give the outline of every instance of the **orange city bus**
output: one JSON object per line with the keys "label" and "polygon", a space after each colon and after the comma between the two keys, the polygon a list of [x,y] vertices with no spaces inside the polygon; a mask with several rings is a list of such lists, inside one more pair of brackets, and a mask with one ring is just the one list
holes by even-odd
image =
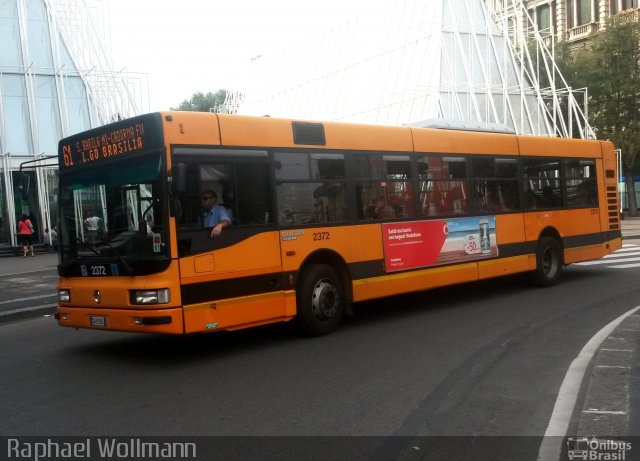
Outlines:
{"label": "orange city bus", "polygon": [[[186,112],[150,113],[65,138],[59,144],[59,274],[57,319],[61,326],[121,331],[181,334],[236,329],[295,319],[304,332],[318,336],[334,330],[351,303],[528,271],[540,286],[555,284],[564,265],[603,257],[621,247],[614,146],[609,142],[524,136],[498,131],[367,125]],[[214,196],[227,215],[220,235],[203,225],[203,198]]]}

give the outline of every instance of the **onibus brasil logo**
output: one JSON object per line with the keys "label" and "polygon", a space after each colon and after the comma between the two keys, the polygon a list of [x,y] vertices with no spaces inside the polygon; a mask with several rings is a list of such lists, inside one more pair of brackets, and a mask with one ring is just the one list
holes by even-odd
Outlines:
{"label": "onibus brasil logo", "polygon": [[601,461],[623,461],[627,459],[628,452],[631,452],[631,443],[629,442],[605,439],[598,439],[595,437],[569,437],[567,440],[567,453],[570,460]]}

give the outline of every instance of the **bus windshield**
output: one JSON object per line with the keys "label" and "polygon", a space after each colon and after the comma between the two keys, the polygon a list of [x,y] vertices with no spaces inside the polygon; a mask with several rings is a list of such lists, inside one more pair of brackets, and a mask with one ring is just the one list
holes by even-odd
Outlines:
{"label": "bus windshield", "polygon": [[132,273],[131,264],[165,258],[168,253],[168,235],[164,211],[166,207],[162,192],[162,163],[160,154],[156,153],[132,160],[128,159],[102,164],[97,168],[60,174],[60,227],[62,264],[73,264],[82,258],[103,263],[112,262],[123,268],[118,272]]}

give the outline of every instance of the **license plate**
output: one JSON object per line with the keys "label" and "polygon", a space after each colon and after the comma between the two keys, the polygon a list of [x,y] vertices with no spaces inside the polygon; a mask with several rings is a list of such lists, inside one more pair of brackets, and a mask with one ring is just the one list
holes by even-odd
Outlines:
{"label": "license plate", "polygon": [[105,316],[89,316],[90,318],[90,325],[94,327],[106,327],[107,325],[107,321]]}

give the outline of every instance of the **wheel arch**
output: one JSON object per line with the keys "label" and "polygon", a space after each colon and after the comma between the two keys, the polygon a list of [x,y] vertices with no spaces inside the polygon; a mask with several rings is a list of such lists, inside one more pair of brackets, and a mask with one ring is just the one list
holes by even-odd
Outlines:
{"label": "wheel arch", "polygon": [[561,251],[562,265],[564,265],[564,245],[563,240],[560,234],[556,228],[552,226],[547,226],[541,231],[538,237],[537,242],[538,244],[543,238],[548,237],[553,238],[557,241],[560,246]]}
{"label": "wheel arch", "polygon": [[327,249],[319,249],[307,256],[300,266],[296,276],[296,289],[298,289],[301,279],[300,274],[309,266],[315,264],[325,264],[335,269],[339,276],[343,286],[344,292],[348,302],[351,302],[353,298],[353,293],[350,273],[346,261],[335,251]]}

